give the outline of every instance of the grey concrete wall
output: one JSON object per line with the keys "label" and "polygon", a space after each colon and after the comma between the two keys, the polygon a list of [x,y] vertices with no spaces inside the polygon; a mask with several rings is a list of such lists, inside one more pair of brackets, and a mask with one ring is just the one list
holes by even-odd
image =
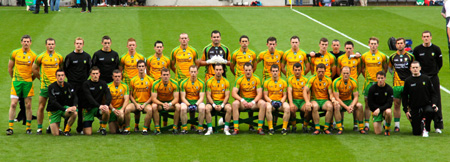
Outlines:
{"label": "grey concrete wall", "polygon": [[[147,0],[147,6],[172,6],[176,5],[181,6],[229,6],[237,2],[247,2],[249,5],[253,0]],[[284,6],[285,4],[285,0],[260,0],[264,6]]]}

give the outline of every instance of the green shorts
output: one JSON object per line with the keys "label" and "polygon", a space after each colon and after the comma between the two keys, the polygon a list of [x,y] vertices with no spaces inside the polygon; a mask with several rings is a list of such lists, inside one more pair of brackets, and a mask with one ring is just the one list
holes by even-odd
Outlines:
{"label": "green shorts", "polygon": [[394,86],[393,89],[393,94],[394,98],[400,99],[403,97],[401,97],[403,90],[404,87],[402,86]]}
{"label": "green shorts", "polygon": [[[190,105],[196,105],[196,104],[198,100],[186,100],[188,101]],[[197,104],[197,106],[198,106],[198,105]]]}
{"label": "green shorts", "polygon": [[251,102],[255,99],[253,98],[244,98],[246,97],[242,98],[247,102]]}
{"label": "green shorts", "polygon": [[89,110],[87,109],[83,109],[83,122],[88,121],[94,121],[94,117],[100,118],[101,117],[99,108],[93,108]]}
{"label": "green shorts", "polygon": [[46,87],[41,89],[40,90],[40,94],[39,95],[43,97],[48,98],[48,87]]}
{"label": "green shorts", "polygon": [[13,81],[11,87],[11,95],[14,96],[25,98],[34,96],[33,84],[32,82],[20,81]]}
{"label": "green shorts", "polygon": [[297,106],[298,109],[300,110],[305,103],[305,100],[303,99],[293,99],[293,103],[296,107]]}
{"label": "green shorts", "polygon": [[[50,124],[56,123],[60,123],[61,122],[61,118],[64,117],[65,113],[65,111],[59,110],[55,111],[49,111],[48,114],[50,122]],[[66,107],[66,109],[70,107],[68,106],[64,106],[65,109]]]}
{"label": "green shorts", "polygon": [[373,122],[382,122],[384,119],[383,112],[381,112],[376,116],[371,115],[373,116]]}
{"label": "green shorts", "polygon": [[[352,105],[350,104],[354,101],[352,100],[347,100],[342,102],[347,106]],[[343,112],[346,112],[347,110],[341,106],[341,110],[339,111]]]}
{"label": "green shorts", "polygon": [[330,100],[313,100],[317,102],[319,106],[319,110],[322,110],[322,108],[325,103],[326,102]]}
{"label": "green shorts", "polygon": [[[111,111],[110,114],[109,122],[113,122],[117,121],[117,117],[114,112]],[[115,111],[121,110],[123,108],[121,107],[118,108],[117,107]]]}
{"label": "green shorts", "polygon": [[[223,101],[214,101],[213,100],[214,104],[219,105],[223,104]],[[211,102],[210,104],[212,105]]]}
{"label": "green shorts", "polygon": [[365,81],[363,86],[364,96],[367,97],[368,95],[369,90],[371,86],[377,83],[378,82],[371,82]]}

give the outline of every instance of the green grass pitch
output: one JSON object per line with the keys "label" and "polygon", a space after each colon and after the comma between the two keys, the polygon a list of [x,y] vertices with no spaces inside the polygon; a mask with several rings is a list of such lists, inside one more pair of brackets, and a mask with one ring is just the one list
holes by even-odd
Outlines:
{"label": "green grass pitch", "polygon": [[[73,43],[75,38],[80,36],[85,39],[85,51],[91,54],[101,48],[101,36],[108,35],[112,37],[112,48],[122,54],[126,52],[126,40],[133,36],[137,41],[137,51],[147,57],[154,54],[153,43],[157,40],[163,40],[165,47],[164,54],[168,55],[172,49],[178,45],[178,37],[181,32],[189,33],[190,44],[200,52],[210,42],[210,32],[215,29],[220,30],[222,34],[222,42],[233,51],[239,47],[238,40],[242,34],[250,36],[250,48],[258,52],[266,50],[266,39],[270,36],[275,36],[278,40],[278,49],[285,51],[290,48],[289,39],[292,35],[298,35],[301,39],[300,47],[308,52],[312,50],[318,51],[318,45],[320,37],[326,37],[330,40],[339,39],[343,43],[348,39],[302,16],[286,7],[261,7],[257,8],[231,7],[201,7],[197,8],[179,7],[93,8],[93,13],[79,13],[80,9],[61,8],[62,11],[36,15],[26,12],[24,7],[1,7],[0,14],[2,26],[0,30],[0,60],[2,60],[0,76],[0,88],[3,92],[0,97],[0,122],[0,130],[6,130],[7,126],[11,80],[6,69],[10,53],[13,49],[20,48],[20,37],[25,34],[30,34],[33,40],[32,49],[39,54],[45,50],[44,40],[49,37],[56,38],[56,51],[65,56],[74,49]],[[390,137],[378,136],[371,130],[367,136],[351,131],[352,119],[351,115],[345,115],[345,126],[347,130],[340,136],[297,134],[262,136],[247,132],[247,125],[241,124],[241,134],[237,136],[226,136],[221,133],[210,136],[201,136],[194,134],[173,136],[168,131],[159,136],[145,136],[135,133],[129,136],[113,135],[102,136],[95,133],[91,137],[78,135],[73,130],[74,137],[54,137],[50,135],[36,136],[35,131],[37,126],[36,121],[31,122],[34,135],[26,135],[22,123],[15,123],[15,134],[9,137],[0,132],[0,161],[189,161],[433,161],[447,161],[450,157],[447,152],[449,135],[445,128],[444,134],[431,133],[429,138],[415,137],[411,135],[411,127],[404,114],[401,115],[401,133],[392,133]],[[441,7],[336,7],[328,8],[294,7],[294,9],[306,14],[365,44],[372,35],[380,38],[380,50],[388,55],[394,52],[388,50],[387,41],[390,36],[413,38],[413,47],[421,43],[421,31],[430,30],[434,36],[432,42],[441,47],[443,53],[444,65],[440,73],[441,85],[450,89],[448,59],[448,49],[446,45],[445,21],[439,14]],[[441,90],[445,125],[450,124],[448,107],[450,95]],[[39,81],[35,80],[35,96],[33,100],[33,114],[37,114]],[[355,51],[365,52],[369,49],[355,43]],[[234,84],[234,78],[229,71],[228,78]],[[392,84],[392,75],[389,74],[387,83]],[[94,122],[93,130],[98,130],[98,122]],[[204,78],[204,68],[201,68],[200,78]],[[260,77],[262,72],[260,67],[256,72]],[[44,127],[48,126],[48,122],[44,122]],[[364,79],[360,75],[359,82]]]}

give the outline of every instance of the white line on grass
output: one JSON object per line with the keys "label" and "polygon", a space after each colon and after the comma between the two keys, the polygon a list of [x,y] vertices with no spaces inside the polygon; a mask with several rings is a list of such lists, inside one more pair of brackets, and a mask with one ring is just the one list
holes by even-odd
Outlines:
{"label": "white line on grass", "polygon": [[[353,41],[359,44],[364,47],[368,48],[370,47],[365,44],[364,44],[357,40],[339,31],[321,22],[297,10],[293,9],[290,9],[293,11],[313,21],[333,31]],[[444,91],[449,94],[450,94],[450,90],[449,90],[442,86],[440,86],[440,89]]]}

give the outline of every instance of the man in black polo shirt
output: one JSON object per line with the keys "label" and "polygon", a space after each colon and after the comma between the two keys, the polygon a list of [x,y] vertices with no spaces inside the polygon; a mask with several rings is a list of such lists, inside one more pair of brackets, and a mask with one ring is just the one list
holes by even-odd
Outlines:
{"label": "man in black polo shirt", "polygon": [[379,71],[376,75],[377,79],[377,83],[373,85],[369,88],[368,95],[368,105],[371,111],[372,111],[373,119],[374,130],[375,134],[381,134],[382,128],[382,123],[384,119],[385,121],[384,127],[385,131],[385,136],[390,136],[390,128],[392,117],[392,113],[391,109],[393,101],[393,91],[392,87],[385,83],[386,75],[383,71]]}
{"label": "man in black polo shirt", "polygon": [[92,66],[96,66],[100,69],[100,73],[101,73],[100,79],[106,81],[104,82],[109,83],[113,81],[112,77],[112,73],[114,69],[119,69],[119,65],[120,61],[118,53],[110,48],[111,46],[111,38],[108,36],[103,36],[102,41],[103,48],[94,53],[93,57],[92,58]]}
{"label": "man in black polo shirt", "polygon": [[[221,75],[226,78],[226,68],[227,64],[229,67],[231,57],[229,52],[229,48],[221,43],[221,34],[218,30],[214,30],[213,32],[212,30],[211,37],[212,43],[206,46],[203,50],[203,54],[200,60],[197,61],[197,65],[203,66],[207,66],[206,68],[205,81],[206,83],[209,78],[214,77],[215,72],[214,71],[213,65],[216,64],[223,64],[224,73]],[[212,60],[213,56],[217,56],[221,58],[221,60],[220,61]]]}
{"label": "man in black polo shirt", "polygon": [[[81,37],[75,38],[75,50],[68,54],[64,60],[64,68],[65,74],[69,83],[73,86],[75,91],[77,94],[78,100],[83,101],[85,100],[84,94],[82,92],[81,88],[84,81],[86,81],[89,76],[89,71],[91,67],[91,56],[83,50],[84,41]],[[82,113],[82,109],[85,107],[84,102],[80,102],[78,106],[79,114],[78,112],[77,132],[80,133],[83,129],[82,119],[83,119]]]}
{"label": "man in black polo shirt", "polygon": [[440,90],[440,83],[439,79],[438,74],[443,65],[442,54],[440,48],[436,45],[431,43],[432,35],[430,31],[423,31],[422,36],[423,44],[416,46],[413,51],[413,54],[416,60],[420,63],[422,67],[421,74],[429,77],[433,85],[434,90],[436,93],[438,101],[437,100],[436,104],[439,109],[435,115],[433,119],[436,133],[442,133],[443,126],[442,111],[441,99]]}

